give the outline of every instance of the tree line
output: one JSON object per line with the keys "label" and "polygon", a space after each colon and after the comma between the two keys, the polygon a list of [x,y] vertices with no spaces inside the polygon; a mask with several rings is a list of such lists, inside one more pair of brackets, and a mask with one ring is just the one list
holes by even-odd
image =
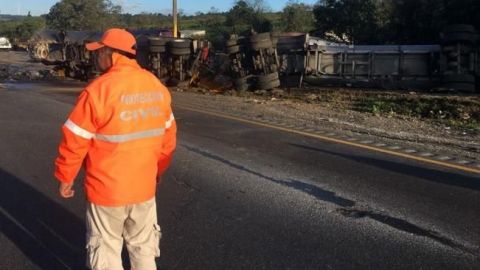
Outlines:
{"label": "tree line", "polygon": [[476,0],[320,0],[313,8],[316,33],[323,35],[330,32],[343,36],[350,42],[354,43],[403,44],[408,43],[415,44],[438,43],[440,37],[440,33],[447,25],[458,24],[470,24],[480,31],[480,19],[478,15],[480,11],[480,1]]}
{"label": "tree line", "polygon": [[[319,0],[315,5],[308,5],[294,0],[290,0],[281,12],[272,12],[264,0],[237,0],[229,11],[221,12],[214,8],[205,13],[199,12],[193,15],[187,15],[180,11],[180,29],[207,29],[208,39],[219,40],[233,33],[243,35],[247,35],[253,32],[275,31],[280,32],[307,32],[320,37],[355,44],[422,44],[439,42],[439,34],[445,26],[452,24],[471,24],[480,30],[480,1],[476,0]],[[13,38],[25,39],[39,29],[70,30],[87,30],[100,31],[113,26],[133,29],[170,28],[172,19],[170,14],[147,13],[137,14],[129,14],[110,0],[61,0],[52,6],[48,14],[40,16],[26,16],[19,19],[5,20],[0,23],[0,34]]]}

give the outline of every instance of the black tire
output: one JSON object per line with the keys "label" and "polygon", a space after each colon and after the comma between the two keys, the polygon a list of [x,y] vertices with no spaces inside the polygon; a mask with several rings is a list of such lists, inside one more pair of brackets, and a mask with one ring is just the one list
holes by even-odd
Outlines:
{"label": "black tire", "polygon": [[443,78],[443,82],[446,83],[468,83],[475,84],[475,77],[474,75],[466,74],[445,74]]}
{"label": "black tire", "polygon": [[150,46],[149,48],[149,52],[152,53],[164,53],[166,51],[166,47],[164,46]]}
{"label": "black tire", "polygon": [[238,45],[238,40],[236,39],[230,39],[226,41],[226,46],[228,47],[236,45]]}
{"label": "black tire", "polygon": [[471,43],[475,42],[477,38],[476,34],[472,33],[464,32],[454,32],[450,33],[446,33],[444,36],[443,41],[445,43],[447,43],[466,42]]}
{"label": "black tire", "polygon": [[444,46],[443,45],[442,50],[444,53],[455,52],[457,51],[457,47],[452,45],[448,46]]}
{"label": "black tire", "polygon": [[452,53],[458,53],[458,51],[459,49],[461,54],[466,54],[474,52],[475,50],[472,46],[468,46],[461,44],[460,45],[458,49],[457,45],[451,45],[443,46],[442,48],[442,52],[447,54]]}
{"label": "black tire", "polygon": [[306,43],[306,39],[305,35],[301,35],[299,36],[295,36],[279,37],[278,40],[278,45],[295,44],[301,45],[302,46]]}
{"label": "black tire", "polygon": [[277,45],[277,50],[280,54],[289,53],[293,51],[297,51],[304,50],[305,48],[305,43],[297,38],[292,38],[290,39],[284,39],[278,42]]}
{"label": "black tire", "polygon": [[186,39],[175,39],[167,42],[168,47],[173,48],[186,48],[190,49],[191,45],[191,41]]}
{"label": "black tire", "polygon": [[448,67],[453,68],[457,68],[459,66],[459,62],[455,61],[451,61],[447,63]]}
{"label": "black tire", "polygon": [[450,90],[455,90],[465,92],[475,92],[476,89],[475,84],[471,83],[467,83],[454,82],[450,83],[445,83],[444,82],[443,87]]}
{"label": "black tire", "polygon": [[266,32],[268,33],[261,33],[254,35],[253,34],[250,38],[250,42],[252,43],[256,43],[269,40],[270,42],[271,40],[271,36],[270,32]]}
{"label": "black tire", "polygon": [[448,53],[448,57],[451,58],[457,58],[459,56],[458,52],[454,51],[450,51],[452,52]]}
{"label": "black tire", "polygon": [[278,43],[277,45],[277,49],[278,53],[282,54],[289,53],[293,51],[300,51],[305,49],[305,44],[297,42],[294,42],[290,43]]}
{"label": "black tire", "polygon": [[276,88],[280,86],[280,80],[276,79],[278,80],[275,80],[263,83],[257,83],[258,88],[261,90],[268,90]]}
{"label": "black tire", "polygon": [[248,77],[244,77],[242,78],[241,78],[234,80],[235,89],[239,91],[245,91],[249,90],[250,86],[249,82],[248,81]]}
{"label": "black tire", "polygon": [[456,25],[452,25],[445,27],[444,31],[442,32],[446,33],[459,32],[464,32],[475,33],[476,31],[474,27],[475,26],[463,24],[458,24]]}
{"label": "black tire", "polygon": [[246,83],[238,83],[240,84],[235,84],[235,89],[238,91],[246,91],[250,89],[250,85]]}
{"label": "black tire", "polygon": [[247,77],[243,77],[235,79],[234,82],[236,84],[248,84],[249,82],[250,77],[248,75]]}
{"label": "black tire", "polygon": [[278,43],[278,37],[272,37],[271,39],[273,47],[276,48]]}
{"label": "black tire", "polygon": [[[479,94],[480,92],[480,83],[476,83],[476,90]],[[480,76],[477,76],[476,78],[476,82],[480,82]]]}
{"label": "black tire", "polygon": [[149,38],[148,41],[149,45],[152,46],[165,46],[169,39],[161,38]]}
{"label": "black tire", "polygon": [[157,69],[161,68],[161,63],[158,61],[153,61],[151,64],[152,69],[156,70]]}
{"label": "black tire", "polygon": [[270,71],[271,69],[272,73],[278,73],[278,68],[276,64],[271,64],[270,67]]}
{"label": "black tire", "polygon": [[251,48],[254,50],[266,49],[273,48],[273,45],[271,40],[263,40],[265,41],[255,42],[251,42]]}
{"label": "black tire", "polygon": [[173,55],[180,56],[184,56],[192,54],[190,48],[169,48],[168,52]]}
{"label": "black tire", "polygon": [[278,80],[279,78],[279,76],[277,72],[273,72],[275,73],[272,73],[265,75],[258,76],[257,79],[258,84],[263,84],[267,83],[271,81]]}
{"label": "black tire", "polygon": [[227,54],[234,54],[240,52],[240,45],[236,45],[228,47],[227,48]]}

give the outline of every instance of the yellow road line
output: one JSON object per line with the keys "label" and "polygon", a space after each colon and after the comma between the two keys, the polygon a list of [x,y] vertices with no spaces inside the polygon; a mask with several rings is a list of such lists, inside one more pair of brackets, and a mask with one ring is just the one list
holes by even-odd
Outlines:
{"label": "yellow road line", "polygon": [[431,159],[421,157],[409,154],[392,151],[385,149],[370,146],[329,137],[292,129],[277,126],[259,122],[240,118],[238,117],[226,115],[210,111],[201,110],[183,106],[179,105],[174,105],[174,107],[205,114],[226,119],[233,120],[254,125],[260,126],[292,133],[306,136],[340,144],[347,145],[382,153],[413,160],[455,169],[460,170],[466,172],[480,174],[480,170],[474,168]]}

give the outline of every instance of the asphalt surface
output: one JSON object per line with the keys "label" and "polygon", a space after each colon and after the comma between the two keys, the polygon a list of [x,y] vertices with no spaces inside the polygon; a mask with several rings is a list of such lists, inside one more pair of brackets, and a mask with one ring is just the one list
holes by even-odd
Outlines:
{"label": "asphalt surface", "polygon": [[[179,129],[179,143],[174,162],[159,187],[157,202],[163,236],[161,246],[162,255],[158,261],[159,269],[480,269],[480,176],[332,143],[191,111],[182,107],[174,107]],[[53,178],[53,162],[60,137],[60,129],[75,99],[75,92],[68,91],[82,86],[76,83],[53,86],[46,84],[7,85],[5,89],[0,89],[0,231],[0,269],[83,269],[85,236],[84,219],[85,204],[81,176],[76,183],[76,196],[67,202],[56,195],[56,183]]]}

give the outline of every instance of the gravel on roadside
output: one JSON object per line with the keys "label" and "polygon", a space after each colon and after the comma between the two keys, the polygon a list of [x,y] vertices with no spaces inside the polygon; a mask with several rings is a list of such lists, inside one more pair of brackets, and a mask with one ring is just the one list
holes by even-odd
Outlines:
{"label": "gravel on roadside", "polygon": [[301,129],[323,129],[341,136],[361,138],[359,140],[378,142],[379,144],[398,145],[405,149],[417,149],[417,152],[429,152],[452,156],[457,160],[466,159],[480,164],[480,133],[473,131],[449,127],[432,121],[410,117],[390,115],[386,116],[346,109],[327,103],[309,103],[304,100],[260,95],[237,96],[234,92],[229,95],[213,94],[205,90],[194,91],[181,88],[171,88],[175,106],[187,106],[234,115],[241,115],[249,119],[268,120],[285,123],[293,127]]}

